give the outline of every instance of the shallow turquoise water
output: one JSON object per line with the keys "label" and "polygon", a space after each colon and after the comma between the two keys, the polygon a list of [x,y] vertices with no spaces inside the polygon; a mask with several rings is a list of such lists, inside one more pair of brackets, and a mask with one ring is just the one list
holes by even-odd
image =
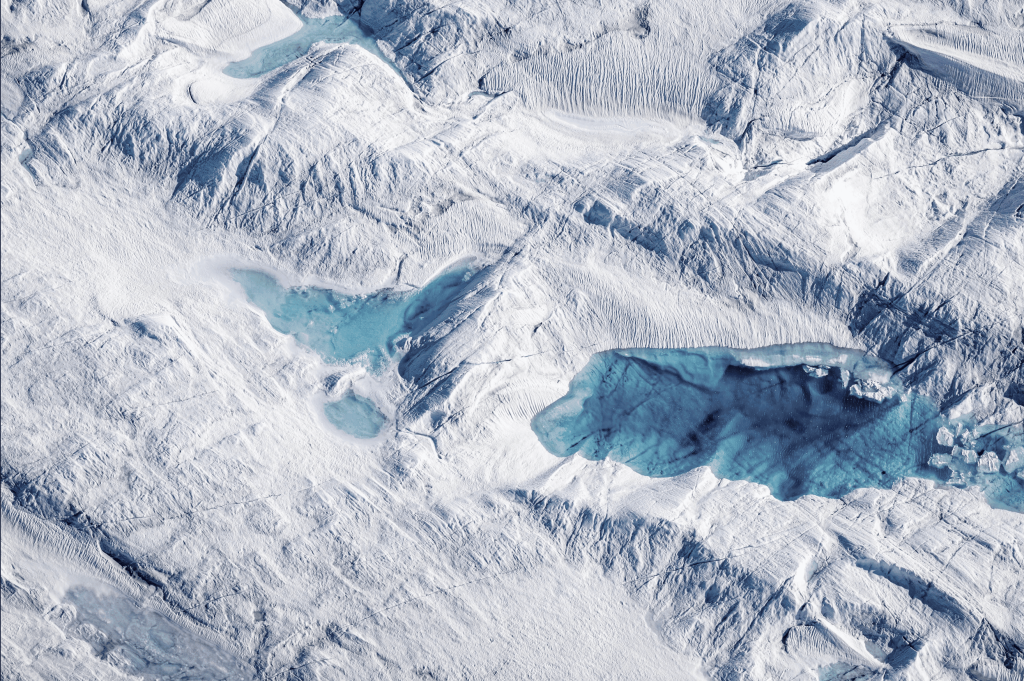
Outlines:
{"label": "shallow turquoise water", "polygon": [[242,79],[259,77],[307,54],[313,44],[319,42],[356,44],[371,53],[401,75],[380,50],[371,35],[364,31],[358,23],[339,16],[317,19],[311,19],[298,15],[304,24],[303,28],[290,36],[255,50],[247,59],[229,64],[222,71],[230,77]]}
{"label": "shallow turquoise water", "polygon": [[403,336],[414,336],[431,324],[462,291],[471,274],[468,269],[462,268],[440,275],[416,292],[381,291],[367,296],[349,296],[327,289],[308,287],[285,289],[272,277],[260,271],[232,269],[232,277],[243,286],[249,299],[262,310],[275,330],[295,336],[302,343],[316,351],[328,362],[336,363],[360,360],[373,370],[380,370],[397,352],[396,341]]}
{"label": "shallow turquoise water", "polygon": [[326,404],[324,408],[327,418],[334,426],[347,433],[361,439],[370,439],[378,435],[385,421],[384,415],[380,412],[372,401],[349,392],[341,400]]}
{"label": "shallow turquoise water", "polygon": [[[444,315],[446,310],[463,292],[473,272],[466,268],[459,268],[440,275],[418,290],[401,292],[386,290],[363,296],[350,296],[328,289],[305,287],[286,289],[270,276],[260,271],[237,269],[231,271],[233,278],[242,285],[250,301],[262,310],[274,329],[281,333],[293,335],[298,341],[314,350],[330,363],[358,362],[379,373],[398,353],[397,341],[402,338],[415,337]],[[386,419],[372,401],[349,392],[341,400],[325,405],[325,415],[336,427],[358,438],[369,439],[378,434]]]}
{"label": "shallow turquoise water", "polygon": [[[809,494],[837,498],[859,487],[888,487],[900,477],[911,476],[946,482],[958,474],[957,485],[980,485],[994,506],[1024,510],[1024,480],[1003,472],[985,472],[972,463],[935,465],[934,454],[956,454],[968,450],[937,442],[938,429],[949,426],[928,399],[906,392],[875,402],[852,395],[839,367],[772,366],[757,369],[734,360],[728,348],[615,351],[597,354],[572,381],[568,394],[538,414],[531,425],[544,447],[560,457],[576,453],[591,460],[612,458],[647,476],[676,476],[699,466],[709,466],[720,478],[749,480],[768,486],[774,496],[785,501]],[[1009,431],[959,436],[959,444],[1006,455]],[[777,346],[763,350],[772,360],[784,355]]]}

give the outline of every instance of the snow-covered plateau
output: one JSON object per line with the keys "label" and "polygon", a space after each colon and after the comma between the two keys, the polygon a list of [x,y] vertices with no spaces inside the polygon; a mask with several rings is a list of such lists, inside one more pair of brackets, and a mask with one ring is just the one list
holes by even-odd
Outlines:
{"label": "snow-covered plateau", "polygon": [[1002,0],[615,0],[11,0],[2,4],[2,679],[569,679],[1022,681],[1024,658],[1024,6]]}

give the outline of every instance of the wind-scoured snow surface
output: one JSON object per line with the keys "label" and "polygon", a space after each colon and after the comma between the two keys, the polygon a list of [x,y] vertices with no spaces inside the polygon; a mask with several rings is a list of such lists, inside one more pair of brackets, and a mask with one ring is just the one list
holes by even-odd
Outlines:
{"label": "wind-scoured snow surface", "polygon": [[[2,5],[2,675],[4,679],[1021,679],[1024,674],[1024,515],[992,504],[971,480],[1024,475],[1023,453],[1011,447],[1024,419],[1024,11],[1008,2],[524,2],[402,0],[285,5],[277,0],[15,1]],[[694,348],[731,348],[738,358],[796,345],[853,349],[935,412],[931,473],[841,485],[831,499],[811,480],[729,479],[756,464],[730,449],[735,467],[644,470],[625,456],[554,456],[530,426],[541,412],[590,384],[604,402],[582,404],[578,426],[618,444],[639,428],[617,410],[634,399],[648,412],[693,402],[648,387],[657,404],[591,376],[601,358],[673,357]],[[805,358],[761,367],[836,382],[843,365]],[[744,374],[727,381],[727,413],[750,414]],[[871,471],[872,452],[857,451],[855,470]]]}

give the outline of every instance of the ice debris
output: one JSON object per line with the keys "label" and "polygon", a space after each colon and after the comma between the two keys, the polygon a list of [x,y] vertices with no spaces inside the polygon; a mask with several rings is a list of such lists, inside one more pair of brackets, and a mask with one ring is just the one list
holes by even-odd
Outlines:
{"label": "ice debris", "polygon": [[977,462],[977,468],[980,473],[995,473],[999,471],[1000,463],[998,458],[994,451],[985,451]]}
{"label": "ice debris", "polygon": [[870,380],[863,380],[855,383],[850,388],[850,394],[856,398],[869,400],[880,404],[896,395],[897,390],[894,386],[882,384],[878,382]]}
{"label": "ice debris", "polygon": [[1024,467],[1024,448],[1020,447],[1014,447],[1009,450],[1007,455],[1003,462],[1003,469],[1008,473],[1013,473]]}

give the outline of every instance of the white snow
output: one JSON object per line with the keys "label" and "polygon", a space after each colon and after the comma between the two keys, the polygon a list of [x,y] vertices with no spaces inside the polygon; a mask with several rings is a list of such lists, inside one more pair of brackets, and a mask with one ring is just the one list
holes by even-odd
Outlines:
{"label": "white snow", "polygon": [[[5,678],[211,678],[1018,679],[1024,672],[1024,518],[989,506],[980,490],[956,485],[964,470],[1024,482],[1024,448],[995,448],[986,432],[1021,438],[1024,251],[1023,14],[1010,3],[771,2],[662,0],[603,4],[410,0],[295,4],[306,18],[352,14],[394,67],[358,45],[315,42],[306,55],[255,79],[228,78],[223,67],[300,30],[304,22],[277,0],[112,0],[72,4],[33,0],[3,5],[0,223],[2,227],[2,649]],[[938,432],[934,465],[951,469],[949,485],[909,478],[835,499],[776,500],[762,484],[718,479],[705,467],[671,478],[646,478],[617,462],[551,457],[530,430],[530,419],[561,396],[594,353],[609,349],[727,347],[756,365],[759,347],[806,343],[796,364],[840,367],[852,393],[882,399],[892,374],[964,427]],[[331,363],[273,328],[230,279],[231,267],[275,272],[284,286],[318,286],[357,295],[418,289],[444,271],[470,262],[476,273],[442,314],[379,370],[357,363]],[[341,438],[321,410],[350,391],[370,399],[387,419],[377,439]],[[841,356],[813,355],[825,345],[851,349]]]}
{"label": "white snow", "polygon": [[978,460],[977,465],[979,472],[994,473],[999,471],[1000,463],[999,459],[996,453],[991,451],[986,451]]}

